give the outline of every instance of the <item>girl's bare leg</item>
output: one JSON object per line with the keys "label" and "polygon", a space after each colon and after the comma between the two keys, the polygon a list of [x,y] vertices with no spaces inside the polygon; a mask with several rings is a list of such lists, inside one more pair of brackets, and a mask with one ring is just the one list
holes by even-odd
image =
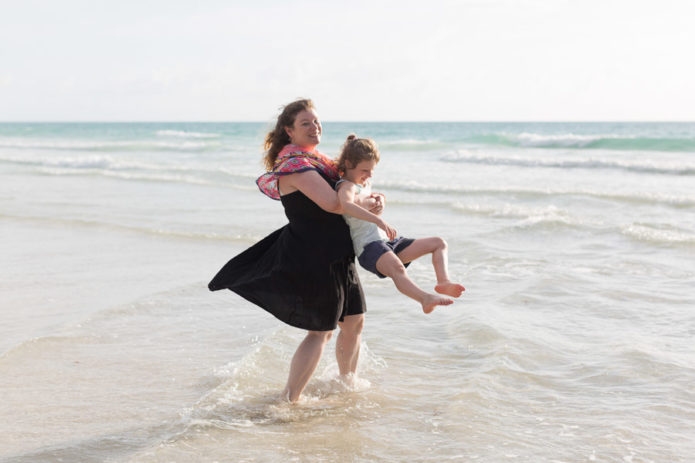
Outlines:
{"label": "girl's bare leg", "polygon": [[387,252],[380,257],[376,263],[376,267],[379,272],[391,278],[400,292],[421,303],[424,313],[431,313],[437,305],[448,305],[453,303],[453,300],[423,291],[410,279],[402,262],[393,252]]}
{"label": "girl's bare leg", "polygon": [[283,392],[283,396],[287,398],[290,402],[296,402],[299,398],[316,368],[318,364],[326,344],[332,335],[332,331],[309,331],[307,335],[297,349],[291,362],[289,375],[286,387]]}
{"label": "girl's bare leg", "polygon": [[340,375],[347,379],[352,374],[353,376],[356,372],[359,356],[361,341],[361,334],[364,323],[364,314],[358,314],[344,317],[344,322],[339,322],[340,330],[336,342],[336,357],[339,368]]}
{"label": "girl's bare leg", "polygon": [[459,297],[465,289],[462,285],[450,281],[448,271],[448,248],[447,243],[441,238],[435,236],[430,238],[416,239],[413,243],[401,251],[397,256],[405,263],[410,262],[426,254],[432,253],[432,261],[437,281],[435,288],[436,292],[453,297]]}

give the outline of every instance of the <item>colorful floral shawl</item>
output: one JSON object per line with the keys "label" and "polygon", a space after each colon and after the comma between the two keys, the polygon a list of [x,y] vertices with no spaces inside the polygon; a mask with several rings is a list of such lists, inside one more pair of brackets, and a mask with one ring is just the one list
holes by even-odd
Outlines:
{"label": "colorful floral shawl", "polygon": [[277,200],[281,199],[278,187],[278,177],[280,176],[312,170],[322,172],[336,181],[339,177],[335,161],[330,159],[325,155],[315,150],[311,150],[293,144],[289,144],[284,147],[278,155],[272,170],[260,176],[256,181],[257,185],[262,192],[271,198]]}

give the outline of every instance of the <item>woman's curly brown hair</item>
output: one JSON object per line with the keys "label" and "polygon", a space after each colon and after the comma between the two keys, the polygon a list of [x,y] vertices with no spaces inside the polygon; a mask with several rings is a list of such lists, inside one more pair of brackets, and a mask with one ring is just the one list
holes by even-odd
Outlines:
{"label": "woman's curly brown hair", "polygon": [[297,114],[304,110],[316,109],[311,99],[299,99],[283,107],[281,113],[278,117],[275,128],[266,135],[264,145],[264,149],[267,151],[263,159],[264,164],[267,170],[271,171],[279,153],[285,145],[290,144],[290,139],[284,127],[292,127],[295,121]]}

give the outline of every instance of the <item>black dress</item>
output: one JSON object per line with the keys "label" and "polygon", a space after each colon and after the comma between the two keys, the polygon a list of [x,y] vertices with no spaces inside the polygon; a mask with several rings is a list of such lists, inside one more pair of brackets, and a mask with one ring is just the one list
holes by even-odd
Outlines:
{"label": "black dress", "polygon": [[[341,215],[326,212],[301,192],[297,191],[280,197],[289,223],[230,260],[217,274],[208,285],[211,291],[227,288],[266,310],[287,324],[307,330],[320,331],[333,330],[345,315],[364,313],[366,309],[364,296],[354,262],[354,253],[348,227]],[[333,186],[334,182],[322,173],[323,178]]]}

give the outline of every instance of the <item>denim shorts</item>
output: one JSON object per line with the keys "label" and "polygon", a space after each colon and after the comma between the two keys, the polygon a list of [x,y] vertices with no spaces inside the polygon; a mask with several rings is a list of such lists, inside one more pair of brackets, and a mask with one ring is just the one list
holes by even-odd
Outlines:
{"label": "denim shorts", "polygon": [[[391,241],[384,241],[380,240],[371,242],[364,246],[363,250],[358,259],[361,266],[365,269],[375,274],[381,278],[385,278],[386,276],[377,271],[376,264],[377,260],[385,253],[391,251],[395,253],[396,255],[414,242],[414,239],[399,237]],[[408,263],[404,266],[406,267],[410,264]]]}

